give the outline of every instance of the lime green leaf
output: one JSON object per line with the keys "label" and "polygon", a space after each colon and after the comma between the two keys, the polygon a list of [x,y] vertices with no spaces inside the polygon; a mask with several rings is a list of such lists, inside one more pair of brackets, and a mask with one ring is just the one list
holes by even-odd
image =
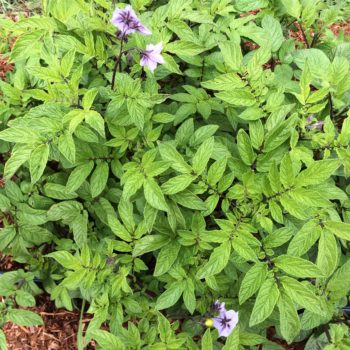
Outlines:
{"label": "lime green leaf", "polygon": [[33,295],[27,292],[22,290],[18,290],[16,293],[16,297],[15,297],[17,305],[24,307],[31,307],[35,306],[36,301]]}
{"label": "lime green leaf", "polygon": [[241,345],[250,346],[258,345],[263,343],[267,340],[266,339],[265,337],[254,333],[248,332],[243,332],[241,331],[239,335],[240,343]]}
{"label": "lime green leaf", "polygon": [[74,256],[70,253],[62,250],[63,251],[56,251],[46,255],[46,257],[50,257],[54,259],[60,264],[64,267],[68,269],[77,269],[81,267],[81,264],[78,258]]}
{"label": "lime green leaf", "polygon": [[320,270],[324,273],[325,277],[329,277],[335,270],[337,266],[338,262],[338,247],[337,242],[333,234],[324,229],[321,234],[318,246],[317,266],[318,266]]}
{"label": "lime green leaf", "polygon": [[157,257],[157,260],[154,272],[154,276],[160,276],[167,272],[171,267],[174,263],[178,256],[181,246],[177,241],[172,241],[163,247],[162,247]]}
{"label": "lime green leaf", "polygon": [[301,256],[307,252],[313,246],[315,242],[319,239],[321,230],[318,224],[314,221],[306,222],[293,238],[290,243],[288,249],[288,254],[296,256]]}
{"label": "lime green leaf", "polygon": [[251,166],[253,163],[256,157],[251,144],[250,139],[247,133],[242,129],[240,129],[237,136],[237,144],[239,153],[241,157],[241,158],[245,164]]}
{"label": "lime green leaf", "polygon": [[40,142],[40,135],[35,131],[30,128],[24,127],[13,127],[4,130],[0,132],[0,139],[9,142],[11,142],[29,144]]}
{"label": "lime green leaf", "polygon": [[225,171],[226,170],[227,158],[223,158],[219,160],[218,160],[211,165],[208,171],[208,175],[207,178],[208,182],[211,186],[215,186],[220,180],[222,178]]}
{"label": "lime green leaf", "polygon": [[275,266],[281,269],[285,272],[293,276],[304,278],[311,277],[323,277],[324,275],[322,271],[316,265],[309,261],[301,258],[289,255],[281,255],[274,259]]}
{"label": "lime green leaf", "polygon": [[228,241],[223,243],[219,246],[213,250],[213,252],[210,257],[208,262],[198,270],[197,274],[197,278],[201,279],[218,274],[227,266],[231,251],[231,243],[232,242]]}
{"label": "lime green leaf", "polygon": [[94,88],[87,91],[84,95],[82,101],[82,107],[83,107],[85,111],[89,111],[91,107],[98,92],[97,89]]}
{"label": "lime green leaf", "polygon": [[115,216],[109,215],[108,216],[108,224],[114,234],[118,237],[127,242],[131,242],[132,240],[131,235]]}
{"label": "lime green leaf", "polygon": [[206,210],[207,208],[205,203],[197,196],[188,190],[183,191],[173,195],[171,195],[171,198],[177,203],[183,206],[183,207],[195,210]]}
{"label": "lime green leaf", "polygon": [[102,349],[107,350],[124,350],[125,348],[122,341],[115,335],[103,330],[93,328],[93,329],[89,331],[88,335],[92,338],[95,339],[98,344]]}
{"label": "lime green leaf", "polygon": [[101,162],[103,163],[98,164],[95,169],[91,176],[90,184],[91,196],[94,198],[98,196],[105,188],[108,180],[109,172],[109,166],[107,162]]}
{"label": "lime green leaf", "polygon": [[282,3],[285,8],[287,13],[291,16],[297,18],[299,18],[301,13],[301,8],[302,10],[301,4],[299,0],[281,0]]}
{"label": "lime green leaf", "polygon": [[84,210],[82,214],[77,215],[73,221],[71,226],[73,231],[74,240],[78,246],[78,247],[82,247],[85,244],[87,240],[88,220],[88,216],[87,211]]}
{"label": "lime green leaf", "polygon": [[183,40],[179,40],[167,44],[164,49],[164,51],[173,53],[179,56],[195,56],[199,54],[205,50],[205,47],[200,46],[192,42]]}
{"label": "lime green leaf", "polygon": [[163,235],[149,235],[142,238],[136,242],[133,252],[133,256],[136,257],[152,251],[158,250],[164,246],[169,243],[170,239],[171,238]]}
{"label": "lime green leaf", "polygon": [[324,223],[325,228],[326,228],[335,235],[340,238],[343,239],[350,241],[350,224],[342,222],[328,221]]}
{"label": "lime green leaf", "polygon": [[278,51],[282,44],[284,40],[282,29],[280,22],[273,17],[269,15],[263,17],[262,22],[262,26],[263,28],[267,33],[271,40],[272,44],[272,51],[274,52]]}
{"label": "lime green leaf", "polygon": [[134,124],[139,130],[143,130],[144,124],[145,122],[144,117],[146,110],[145,112],[145,107],[138,102],[138,99],[134,98],[128,98],[127,101],[127,108],[130,115],[131,120]]}
{"label": "lime green leaf", "polygon": [[237,90],[224,91],[222,92],[215,93],[215,96],[224,101],[230,104],[235,106],[239,106],[248,107],[254,105],[256,101],[254,96],[250,91],[241,89]]}
{"label": "lime green leaf", "polygon": [[253,309],[250,319],[249,324],[251,327],[262,322],[271,315],[278,300],[280,294],[276,282],[273,278],[268,278],[262,285],[257,296]]}
{"label": "lime green leaf", "polygon": [[245,275],[241,283],[239,294],[239,303],[242,304],[248,299],[255,293],[257,292],[265,280],[267,273],[267,264],[263,263],[257,263],[248,270]]}
{"label": "lime green leaf", "polygon": [[159,150],[161,155],[164,160],[171,162],[171,166],[174,170],[187,174],[192,172],[192,170],[191,166],[186,163],[182,156],[176,149],[174,146],[168,143],[160,143],[159,146]]}
{"label": "lime green leaf", "polygon": [[146,201],[153,207],[159,210],[166,211],[168,210],[168,207],[162,191],[158,184],[156,183],[154,179],[150,178],[146,178],[144,182],[144,193]]}
{"label": "lime green leaf", "polygon": [[75,144],[71,133],[66,132],[59,137],[58,144],[58,148],[59,150],[63,155],[70,163],[74,163],[75,161],[75,155],[76,151]]}
{"label": "lime green leaf", "polygon": [[[242,54],[240,45],[238,41],[239,40],[231,40],[233,41],[229,41],[221,42],[219,43],[219,47],[222,53],[224,60],[225,64],[232,70],[235,71],[239,71],[242,64],[243,57]],[[238,86],[232,85],[231,88],[238,88]]]}
{"label": "lime green leaf", "polygon": [[85,120],[88,125],[95,130],[104,138],[105,136],[104,120],[103,118],[98,112],[94,111],[87,111],[85,114]]}
{"label": "lime green leaf", "polygon": [[184,289],[183,296],[184,303],[188,311],[192,314],[194,313],[196,307],[196,303],[195,288],[194,284],[190,278],[186,279],[186,285]]}
{"label": "lime green leaf", "polygon": [[228,74],[223,74],[218,76],[212,80],[209,80],[201,83],[202,87],[206,88],[206,89],[222,91],[227,91],[232,90],[233,87],[237,88],[241,88],[245,86],[247,84],[235,73],[226,73]]}
{"label": "lime green leaf", "polygon": [[334,274],[329,281],[327,285],[327,290],[331,291],[333,298],[339,299],[344,296],[347,295],[350,289],[350,260],[347,260]]}
{"label": "lime green leaf", "polygon": [[39,79],[43,80],[47,82],[54,82],[58,83],[62,81],[62,78],[59,72],[54,70],[53,68],[43,67],[28,67],[27,69],[28,73],[34,76]]}
{"label": "lime green leaf", "polygon": [[201,341],[201,349],[204,350],[213,350],[213,342],[210,329],[207,329],[204,334]]}
{"label": "lime green leaf", "polygon": [[0,331],[0,350],[8,350],[7,346],[7,342],[5,334],[1,328]]}
{"label": "lime green leaf", "polygon": [[193,168],[196,173],[196,174],[200,175],[205,169],[213,152],[214,148],[214,138],[212,137],[203,142],[203,143],[198,149],[193,158],[192,161]]}
{"label": "lime green leaf", "polygon": [[48,160],[49,154],[49,149],[50,149],[48,144],[42,144],[34,149],[30,157],[29,163],[31,178],[31,183],[35,183],[39,180],[43,173],[45,169]]}
{"label": "lime green leaf", "polygon": [[7,319],[12,322],[20,326],[32,326],[43,325],[43,321],[40,315],[28,310],[16,309],[9,309],[7,313]]}
{"label": "lime green leaf", "polygon": [[155,307],[158,310],[162,310],[170,307],[174,305],[180,298],[184,290],[185,286],[184,282],[183,281],[179,281],[171,284],[169,288],[163,293],[158,297]]}
{"label": "lime green leaf", "polygon": [[227,339],[224,346],[223,346],[222,350],[240,350],[240,333],[239,326],[236,326],[227,338]]}
{"label": "lime green leaf", "polygon": [[73,49],[69,50],[63,57],[61,61],[61,72],[64,77],[68,77],[70,73],[74,62],[76,51],[74,47]]}
{"label": "lime green leaf", "polygon": [[298,281],[293,278],[285,276],[282,276],[280,279],[285,292],[289,295],[292,300],[306,309],[314,313],[322,315],[324,313],[321,302],[320,303],[319,297],[315,295],[309,287]]}
{"label": "lime green leaf", "polygon": [[189,174],[181,174],[183,175],[176,176],[171,178],[163,184],[162,184],[161,188],[164,194],[168,195],[175,194],[182,191],[188,187],[192,182],[195,178],[195,177]]}
{"label": "lime green leaf", "polygon": [[287,342],[291,343],[295,337],[299,334],[301,326],[300,321],[295,304],[290,297],[286,293],[282,293],[279,300],[278,305],[280,316],[280,327],[282,335]]}
{"label": "lime green leaf", "polygon": [[90,161],[77,167],[73,170],[69,176],[66,186],[67,193],[71,193],[78,189],[83,183],[89,175],[91,172],[94,166],[94,161]]}
{"label": "lime green leaf", "polygon": [[30,159],[30,156],[32,152],[33,148],[23,144],[17,144],[15,148],[13,150],[9,159],[6,161],[4,171],[4,175],[5,179],[9,179],[13,176],[20,166]]}

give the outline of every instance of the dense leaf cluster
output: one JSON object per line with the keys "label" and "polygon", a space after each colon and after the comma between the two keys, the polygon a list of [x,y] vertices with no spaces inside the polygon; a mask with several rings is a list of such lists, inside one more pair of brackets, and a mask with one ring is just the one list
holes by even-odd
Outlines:
{"label": "dense leaf cluster", "polygon": [[[72,310],[78,299],[86,301],[93,318],[87,330],[85,341],[96,340],[101,349],[205,349],[259,349],[280,348],[266,340],[266,330],[274,326],[279,337],[289,342],[308,339],[307,349],[349,349],[348,315],[345,311],[350,284],[349,242],[350,238],[350,147],[350,77],[349,72],[350,44],[342,34],[335,36],[328,26],[342,20],[349,12],[346,1],[335,3],[310,0],[172,0],[168,1],[132,0],[131,5],[152,32],[150,36],[130,35],[120,62],[114,64],[121,44],[110,21],[115,6],[124,7],[109,0],[42,0],[42,15],[22,19],[15,23],[1,18],[0,24],[7,33],[18,37],[10,56],[16,67],[7,82],[1,80],[0,147],[5,185],[0,191],[0,205],[3,227],[0,232],[0,250],[24,265],[23,269],[5,273],[0,279],[0,294],[5,297],[0,309],[0,321],[10,320],[24,326],[41,323],[40,317],[22,308],[35,305],[34,296],[45,290],[58,306]],[[239,324],[227,339],[218,339],[216,330],[205,330],[202,324],[212,313],[211,306],[216,299],[224,300],[227,306],[239,312]],[[162,41],[164,63],[152,74],[140,66],[137,49]],[[118,69],[115,76],[115,89],[111,88],[114,67]],[[106,321],[110,332],[99,329]],[[5,341],[0,333],[0,349]]]}

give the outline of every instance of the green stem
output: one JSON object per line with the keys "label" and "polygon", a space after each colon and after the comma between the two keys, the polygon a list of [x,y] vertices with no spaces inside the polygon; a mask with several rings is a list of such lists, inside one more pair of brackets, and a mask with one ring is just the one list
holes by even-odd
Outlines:
{"label": "green stem", "polygon": [[114,67],[113,71],[113,75],[111,85],[112,90],[114,90],[115,85],[116,73],[119,65],[119,72],[121,72],[122,71],[121,58],[123,54],[123,47],[124,39],[125,35],[123,35],[121,39],[120,50],[118,55],[116,58]]}
{"label": "green stem", "polygon": [[85,348],[83,336],[83,328],[82,330],[83,324],[83,318],[86,301],[84,299],[82,302],[82,306],[80,312],[79,326],[77,336],[77,342],[78,350],[84,350]]}

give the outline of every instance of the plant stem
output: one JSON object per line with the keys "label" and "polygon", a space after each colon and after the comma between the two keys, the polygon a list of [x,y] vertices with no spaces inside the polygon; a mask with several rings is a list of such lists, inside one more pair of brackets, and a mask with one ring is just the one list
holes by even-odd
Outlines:
{"label": "plant stem", "polygon": [[300,22],[299,24],[300,28],[304,41],[305,44],[307,48],[310,48],[310,46],[307,39],[306,34],[304,30],[302,25],[301,24]]}
{"label": "plant stem", "polygon": [[330,113],[330,117],[333,121],[334,117],[334,113],[333,102],[331,93],[329,93],[328,96],[329,103]]}
{"label": "plant stem", "polygon": [[112,90],[114,90],[115,85],[116,73],[119,65],[119,72],[121,72],[122,71],[121,58],[123,54],[123,45],[125,36],[124,34],[121,38],[120,50],[118,55],[116,58],[114,67],[113,72],[112,80],[111,85]]}
{"label": "plant stem", "polygon": [[83,335],[83,329],[82,331],[83,324],[82,319],[83,321],[83,317],[86,301],[83,299],[81,308],[80,313],[79,326],[77,336],[77,340],[78,350],[83,350],[85,349]]}

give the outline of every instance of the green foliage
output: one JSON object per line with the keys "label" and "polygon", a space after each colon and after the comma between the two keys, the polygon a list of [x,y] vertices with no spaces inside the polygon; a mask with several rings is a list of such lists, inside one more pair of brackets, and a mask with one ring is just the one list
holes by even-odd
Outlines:
{"label": "green foliage", "polygon": [[[18,38],[9,56],[16,68],[0,84],[0,148],[4,162],[0,167],[6,184],[0,190],[1,219],[4,226],[0,232],[0,251],[11,256],[26,269],[6,273],[0,277],[0,293],[5,299],[0,305],[0,324],[9,320],[23,326],[42,324],[41,318],[25,308],[35,305],[34,296],[43,291],[49,293],[56,306],[72,310],[75,298],[85,300],[93,317],[86,331],[85,343],[95,339],[100,349],[237,349],[278,348],[265,339],[266,329],[273,326],[278,337],[290,342],[308,338],[307,349],[346,349],[349,344],[348,322],[344,314],[350,287],[349,243],[350,239],[350,112],[349,43],[344,35],[335,36],[328,26],[342,19],[347,8],[318,1],[174,0],[168,1],[134,0],[130,3],[153,34],[147,37],[134,32],[122,46],[110,21],[114,8],[112,0],[42,0],[41,15],[21,19],[14,25],[10,20],[0,19],[5,32]],[[239,312],[239,324],[225,341],[216,332],[201,326],[207,317],[212,317],[211,306],[216,299],[224,300],[228,307]],[[140,67],[138,50],[156,42],[162,42],[164,62],[153,73]],[[303,42],[289,37],[289,31],[303,28]],[[5,348],[4,334],[0,331],[0,349]],[[103,322],[108,325],[110,331],[100,329]],[[35,281],[36,277],[43,281],[39,288]]]}

